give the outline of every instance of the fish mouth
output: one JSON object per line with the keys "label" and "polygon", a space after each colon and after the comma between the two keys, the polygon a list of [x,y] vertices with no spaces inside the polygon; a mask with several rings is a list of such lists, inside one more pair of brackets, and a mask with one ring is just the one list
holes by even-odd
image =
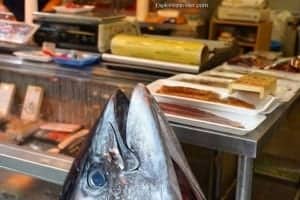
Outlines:
{"label": "fish mouth", "polygon": [[137,170],[139,166],[139,162],[138,158],[128,146],[126,142],[126,130],[128,114],[129,105],[129,101],[124,93],[119,89],[111,98],[110,102],[107,106],[112,108],[108,108],[113,114],[112,118],[107,121],[107,128],[108,128],[107,132],[109,138],[108,143],[109,144],[105,150],[102,154],[104,156],[106,164],[111,168],[112,163],[116,167],[124,172],[128,172],[132,171]]}
{"label": "fish mouth", "polygon": [[134,152],[129,149],[126,143],[126,134],[121,134],[119,130],[114,128],[114,127],[110,122],[110,125],[113,131],[114,135],[115,144],[113,148],[109,149],[108,161],[115,164],[116,165],[122,170],[126,172],[131,172],[136,170],[139,168],[140,162],[137,156]]}

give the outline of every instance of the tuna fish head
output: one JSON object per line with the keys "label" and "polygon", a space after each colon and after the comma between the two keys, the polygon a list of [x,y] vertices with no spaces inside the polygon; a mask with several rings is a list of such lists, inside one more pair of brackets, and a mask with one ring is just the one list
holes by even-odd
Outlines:
{"label": "tuna fish head", "polygon": [[[81,153],[75,160],[64,185],[60,200],[142,200],[179,200],[184,199],[179,184],[175,170],[180,165],[174,164],[166,141],[170,142],[172,140],[166,140],[162,133],[166,128],[167,124],[161,125],[166,122],[160,119],[160,114],[154,100],[143,85],[138,85],[133,91],[130,104],[125,95],[120,91],[116,92],[110,99],[93,129],[87,142]],[[190,182],[185,177],[186,183]],[[192,195],[194,200],[195,195]]]}
{"label": "tuna fish head", "polygon": [[127,97],[120,91],[117,91],[109,100],[104,110],[92,129],[84,147],[80,150],[82,151],[74,161],[70,171],[65,181],[65,182],[60,200],[79,200],[110,199],[111,194],[116,194],[116,190],[122,182],[122,171],[129,171],[137,168],[139,163],[136,157],[125,145],[122,138],[125,136],[127,116],[129,104]]}

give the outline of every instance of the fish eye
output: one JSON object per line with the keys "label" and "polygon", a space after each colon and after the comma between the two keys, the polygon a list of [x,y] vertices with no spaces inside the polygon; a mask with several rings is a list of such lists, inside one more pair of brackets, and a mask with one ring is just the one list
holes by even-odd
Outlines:
{"label": "fish eye", "polygon": [[103,187],[106,183],[106,178],[105,174],[104,174],[102,169],[98,168],[92,168],[88,174],[88,184],[91,188],[96,189]]}

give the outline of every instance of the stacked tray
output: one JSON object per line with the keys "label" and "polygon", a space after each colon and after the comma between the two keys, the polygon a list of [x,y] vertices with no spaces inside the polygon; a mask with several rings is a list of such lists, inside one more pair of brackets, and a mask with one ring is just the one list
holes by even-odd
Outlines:
{"label": "stacked tray", "polygon": [[[232,60],[212,70],[197,75],[185,74],[179,74],[168,79],[158,81],[151,83],[148,87],[159,103],[164,104],[166,114],[170,121],[181,123],[189,124],[193,126],[205,128],[224,132],[234,134],[244,135],[253,130],[257,127],[266,119],[266,115],[273,112],[282,103],[287,102],[294,98],[300,90],[300,71],[291,64],[291,58],[280,59],[274,62],[273,58],[268,60],[254,55],[243,55]],[[256,72],[277,77],[277,86],[275,92],[263,99],[259,99],[258,95],[244,92],[237,92],[230,94],[228,87],[232,82],[247,74]],[[242,107],[231,104],[225,104],[217,98],[217,101],[209,99],[198,98],[198,92],[193,93],[196,91],[205,91],[214,96],[216,93],[221,98],[234,98],[254,106],[252,108]],[[289,64],[289,66],[281,66],[282,63]],[[294,58],[298,65],[299,63],[296,57]],[[197,113],[197,116],[193,116],[193,113]],[[171,92],[167,90],[171,88]]]}
{"label": "stacked tray", "polygon": [[[188,124],[197,127],[205,128],[224,132],[233,134],[244,135],[253,130],[258,126],[266,119],[265,115],[274,111],[281,103],[274,96],[269,96],[261,100],[256,95],[236,92],[232,94],[230,94],[228,89],[214,86],[209,86],[202,84],[190,83],[181,81],[190,78],[194,78],[194,80],[215,80],[215,77],[210,77],[208,78],[202,75],[195,76],[182,74],[171,78],[171,79],[158,80],[148,85],[150,91],[159,103],[164,104],[168,104],[174,107],[179,106],[181,107],[181,112],[187,111],[189,114],[180,113],[178,114],[166,111],[166,114],[170,121]],[[232,105],[228,105],[223,103],[206,100],[202,100],[180,96],[165,94],[158,92],[162,86],[173,87],[179,87],[190,88],[202,91],[212,92],[220,96],[221,99],[228,98],[234,98],[242,101],[254,106],[254,108],[250,108]],[[193,117],[191,113],[198,112],[196,111],[204,112],[204,116]],[[227,83],[231,80],[221,79],[220,82]],[[232,123],[226,124],[230,119]],[[231,125],[233,124],[240,124],[238,125]],[[209,116],[209,118],[205,117],[205,116]]]}
{"label": "stacked tray", "polygon": [[[269,96],[263,99],[259,99],[256,95],[236,92],[230,95],[228,89],[202,85],[170,80],[158,80],[148,85],[148,87],[158,100],[166,100],[164,101],[170,100],[174,103],[180,102],[180,104],[189,105],[195,107],[205,108],[209,109],[236,113],[244,115],[251,115],[266,114],[270,112],[269,110],[274,106],[275,102],[277,106],[276,98],[272,96]],[[195,89],[209,92],[213,92],[219,95],[223,99],[228,97],[232,97],[241,100],[255,106],[255,108],[250,108],[238,106],[230,105],[218,102],[215,102],[207,100],[202,100],[172,95],[164,94],[157,92],[162,86],[191,88]]]}
{"label": "stacked tray", "polygon": [[262,115],[258,115],[252,116],[244,115],[228,112],[213,110],[202,108],[201,107],[201,111],[205,111],[209,113],[211,113],[217,116],[221,117],[225,119],[229,119],[242,125],[239,127],[234,127],[232,126],[211,121],[211,119],[210,118],[202,119],[197,119],[193,117],[189,117],[180,115],[176,115],[167,113],[165,113],[169,121],[175,122],[178,123],[187,124],[196,127],[200,127],[206,129],[214,130],[222,132],[234,134],[239,135],[245,135],[249,132],[252,131],[266,119],[266,116]]}
{"label": "stacked tray", "polygon": [[[276,91],[273,95],[277,98],[282,102],[287,102],[289,101],[296,95],[300,88],[300,74],[294,74],[294,76],[288,75],[283,75],[290,72],[286,72],[263,70],[259,70],[252,68],[247,68],[234,66],[230,66],[225,64],[221,66],[220,66],[213,70],[208,71],[203,74],[203,76],[210,77],[217,77],[221,79],[225,77],[227,78],[225,79],[232,81],[246,74],[253,72],[257,72],[277,77],[277,87]],[[292,79],[297,79],[297,76],[299,76],[299,81]]]}
{"label": "stacked tray", "polygon": [[246,71],[257,72],[265,74],[274,76],[280,78],[296,81],[300,81],[300,70],[294,69],[289,71],[281,69],[277,69],[278,66],[282,64],[290,62],[293,58],[282,58],[272,62],[268,60],[260,60],[256,62],[251,63],[251,62],[248,63],[245,61],[257,58],[254,56],[247,55],[243,55],[237,58],[240,59],[241,63],[236,63],[228,61],[228,62],[223,65],[225,67],[232,70],[237,71]]}

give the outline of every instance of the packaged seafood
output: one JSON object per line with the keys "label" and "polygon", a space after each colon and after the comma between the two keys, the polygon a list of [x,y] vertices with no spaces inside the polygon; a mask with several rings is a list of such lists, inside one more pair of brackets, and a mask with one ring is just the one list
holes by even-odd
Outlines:
{"label": "packaged seafood", "polygon": [[229,84],[229,88],[231,92],[236,91],[244,91],[258,93],[260,97],[260,98],[264,98],[268,95],[272,95],[276,90],[277,86],[277,80],[276,78],[272,76],[259,73],[250,73],[246,75],[245,75]]}
{"label": "packaged seafood", "polygon": [[52,61],[52,57],[46,54],[41,51],[16,51],[18,52],[14,52],[14,55],[24,60],[27,60],[39,62],[48,62]]}
{"label": "packaged seafood", "polygon": [[240,107],[244,108],[255,109],[254,105],[236,98],[232,97],[223,98],[218,94],[212,91],[197,89],[189,87],[175,86],[169,86],[163,85],[155,92],[157,93],[166,95],[183,97],[192,99],[196,99],[198,100],[212,102],[234,106]]}
{"label": "packaged seafood", "polygon": [[295,73],[300,73],[300,56],[297,57],[288,59],[285,59],[276,63],[275,63],[268,68],[269,69],[282,71],[286,72]]}
{"label": "packaged seafood", "polygon": [[[280,73],[269,70],[259,70],[240,67],[230,66],[225,64],[218,67],[214,69],[215,72],[216,70],[219,74],[225,72],[235,73],[238,75],[243,75],[253,73],[259,73],[269,75],[277,78],[277,85],[276,89],[272,95],[272,96],[276,97],[279,101],[283,102],[287,102],[293,98],[297,93],[298,92],[300,87],[300,83],[298,81],[292,80],[293,78],[291,77],[297,78],[291,74],[292,75],[283,74],[281,74],[285,72],[280,72]],[[297,80],[300,80],[300,76],[299,79]]]}
{"label": "packaged seafood", "polygon": [[229,59],[227,62],[227,64],[234,66],[249,67],[253,67],[261,69],[263,69],[268,66],[272,64],[273,62],[273,60],[270,60],[264,57],[262,57],[251,55],[241,55],[243,56],[239,56]]}
{"label": "packaged seafood", "polygon": [[231,59],[221,67],[227,70],[244,72],[246,71],[257,72],[274,76],[279,78],[286,79],[294,81],[300,81],[300,72],[299,67],[297,67],[299,63],[299,59],[298,57],[290,58],[283,58],[272,60],[271,60],[264,58],[256,57],[245,55]]}
{"label": "packaged seafood", "polygon": [[176,104],[170,103],[161,102],[160,105],[163,105],[162,109],[170,122],[188,125],[195,127],[217,131],[231,134],[240,135],[245,135],[252,131],[256,128],[262,123],[263,123],[267,116],[262,115],[250,116],[227,112],[221,111],[212,110],[204,108],[194,108],[190,106],[184,106]]}
{"label": "packaged seafood", "polygon": [[167,103],[162,103],[164,102],[160,103],[159,104],[159,105],[162,110],[168,114],[175,115],[177,115],[189,118],[194,118],[200,120],[217,123],[223,125],[231,126],[232,127],[239,128],[243,129],[244,127],[241,123],[233,121],[229,119],[221,117],[210,112],[203,111],[199,109],[197,109],[190,107],[179,105]]}
{"label": "packaged seafood", "polygon": [[206,76],[200,74],[200,75],[183,74],[178,74],[168,79],[177,81],[190,83],[204,85],[211,86],[215,87],[228,88],[229,84],[234,80],[232,79],[218,78]]}
{"label": "packaged seafood", "polygon": [[0,41],[14,43],[19,44],[23,44],[29,41],[29,40],[36,31],[38,27],[37,25],[30,25],[22,22],[18,22],[10,20],[0,20]]}
{"label": "packaged seafood", "polygon": [[83,5],[77,4],[70,2],[72,3],[66,3],[65,5],[59,6],[54,7],[55,11],[59,13],[74,14],[79,13],[88,12],[92,11],[95,7],[92,5]]}
{"label": "packaged seafood", "polygon": [[[156,81],[148,85],[149,89],[154,96],[159,102],[167,100],[168,102],[173,103],[184,105],[188,105],[193,106],[199,108],[205,108],[213,110],[218,110],[248,115],[257,115],[267,110],[276,99],[276,98],[272,96],[268,96],[264,99],[260,99],[257,95],[249,93],[237,92],[230,94],[230,91],[227,89],[208,86],[175,81],[166,79]],[[159,92],[163,86],[178,89],[172,94],[166,94]],[[197,97],[195,98],[191,92],[191,91],[195,91]]]}

